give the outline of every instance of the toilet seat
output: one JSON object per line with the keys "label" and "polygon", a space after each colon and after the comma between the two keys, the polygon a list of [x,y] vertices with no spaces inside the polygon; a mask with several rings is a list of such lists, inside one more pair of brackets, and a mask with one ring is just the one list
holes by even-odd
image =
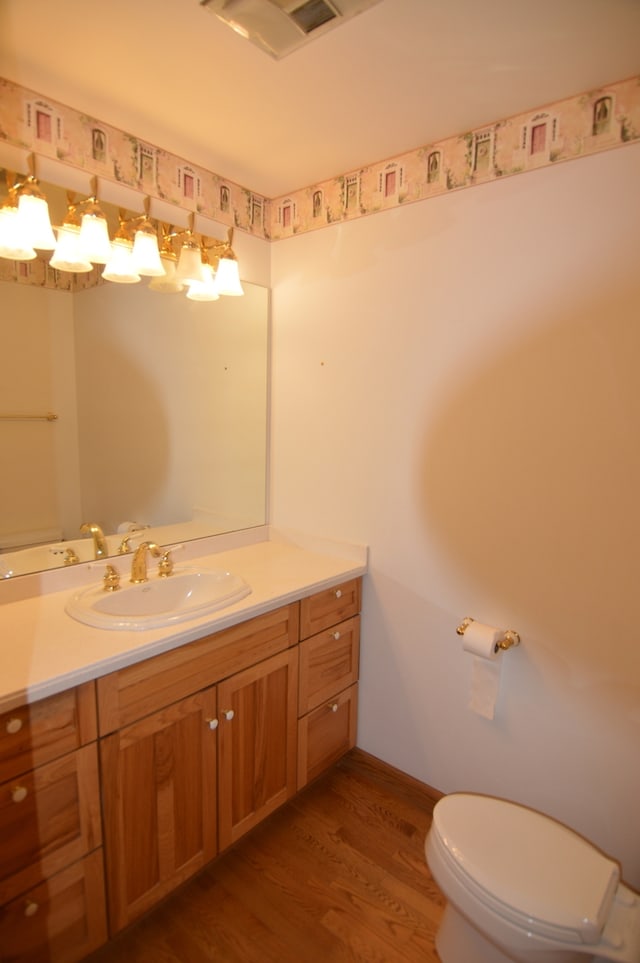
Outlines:
{"label": "toilet seat", "polygon": [[432,841],[462,886],[495,913],[525,931],[569,944],[591,944],[599,942],[620,877],[618,865],[577,834],[548,817],[519,805],[490,797],[466,793],[455,793],[440,799],[433,812]]}

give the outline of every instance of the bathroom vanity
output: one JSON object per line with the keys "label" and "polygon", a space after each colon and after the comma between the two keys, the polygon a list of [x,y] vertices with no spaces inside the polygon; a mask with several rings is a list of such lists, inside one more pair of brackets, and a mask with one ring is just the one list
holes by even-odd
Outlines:
{"label": "bathroom vanity", "polygon": [[[0,629],[21,623],[36,680],[23,700],[5,688],[0,698],[0,796],[0,834],[3,852],[0,886],[0,959],[35,963],[45,958],[61,963],[79,960],[141,915],[316,777],[355,744],[362,574],[364,563],[269,541],[202,559],[210,566],[232,566],[253,586],[251,595],[213,617],[172,627],[172,631],[111,632],[80,625],[59,611],[69,596],[68,590],[3,606]],[[59,646],[64,673],[45,678],[44,642],[46,613],[51,612],[50,643]],[[71,654],[63,652],[60,630],[69,636]]]}

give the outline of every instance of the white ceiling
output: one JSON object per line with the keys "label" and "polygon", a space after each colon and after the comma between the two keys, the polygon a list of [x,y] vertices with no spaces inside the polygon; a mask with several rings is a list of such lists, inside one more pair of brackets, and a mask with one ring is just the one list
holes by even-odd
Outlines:
{"label": "white ceiling", "polygon": [[271,198],[409,150],[599,86],[640,74],[640,0],[405,0],[386,0],[278,62],[236,34],[194,0],[55,0],[0,0],[0,75],[174,153]]}

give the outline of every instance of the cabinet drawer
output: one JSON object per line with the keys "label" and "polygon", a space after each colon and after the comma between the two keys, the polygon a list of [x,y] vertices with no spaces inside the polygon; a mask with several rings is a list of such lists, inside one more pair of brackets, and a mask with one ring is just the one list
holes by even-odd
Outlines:
{"label": "cabinet drawer", "polygon": [[302,715],[329,700],[332,695],[343,690],[357,681],[359,660],[360,616],[352,618],[301,642],[300,647],[299,704],[299,715]]}
{"label": "cabinet drawer", "polygon": [[296,643],[298,639],[298,604],[292,604],[177,648],[163,654],[128,667],[99,679],[97,685],[100,735],[104,735],[131,723],[201,690]]}
{"label": "cabinet drawer", "polygon": [[106,941],[106,930],[102,854],[100,848],[0,909],[0,959],[5,963],[75,963],[91,953]]}
{"label": "cabinet drawer", "polygon": [[299,720],[298,729],[298,790],[302,788],[328,768],[355,745],[357,720],[357,700],[358,688],[356,683],[344,691],[327,703],[322,705]]}
{"label": "cabinet drawer", "polygon": [[96,739],[95,683],[91,682],[0,715],[0,783],[17,775],[74,750],[80,746]]}
{"label": "cabinet drawer", "polygon": [[361,590],[362,578],[356,578],[315,594],[300,601],[300,638],[304,639],[357,614],[361,607]]}
{"label": "cabinet drawer", "polygon": [[94,743],[0,785],[0,835],[2,850],[0,865],[0,904],[5,903],[82,857],[101,844],[101,827],[98,778],[97,745]]}

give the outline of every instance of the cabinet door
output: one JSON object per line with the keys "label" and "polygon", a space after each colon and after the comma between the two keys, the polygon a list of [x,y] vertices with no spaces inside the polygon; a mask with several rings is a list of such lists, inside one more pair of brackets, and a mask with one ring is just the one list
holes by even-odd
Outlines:
{"label": "cabinet door", "polygon": [[219,725],[219,833],[220,849],[226,848],[294,794],[296,786],[296,723],[298,651],[292,648],[222,682],[218,687]]}
{"label": "cabinet door", "polygon": [[213,858],[216,854],[216,695],[213,687],[172,705],[100,741],[100,753],[102,768],[105,852],[111,930],[116,933]]}
{"label": "cabinet door", "polygon": [[99,849],[14,900],[0,909],[0,960],[4,963],[74,963],[81,960],[106,941],[106,931],[102,850]]}

